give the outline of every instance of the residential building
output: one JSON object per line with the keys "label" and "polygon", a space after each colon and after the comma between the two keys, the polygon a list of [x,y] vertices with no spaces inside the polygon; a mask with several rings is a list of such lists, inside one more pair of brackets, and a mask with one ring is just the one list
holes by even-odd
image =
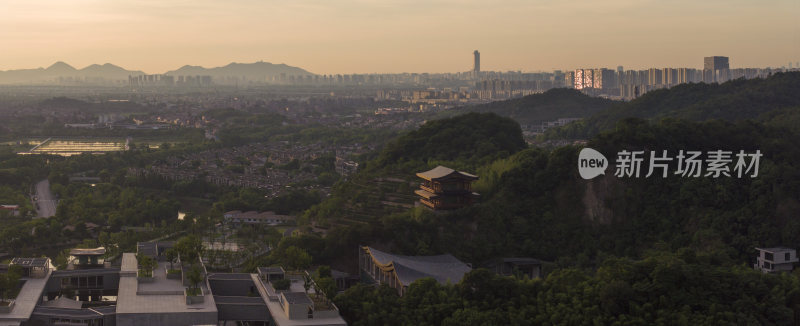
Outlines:
{"label": "residential building", "polygon": [[10,216],[19,216],[19,205],[0,205],[0,211],[7,211]]}
{"label": "residential building", "polygon": [[704,65],[703,78],[704,82],[708,83],[719,82],[719,83],[727,81],[729,78],[729,72],[730,68],[729,63],[729,58],[724,56],[712,56],[710,57],[704,57]]}
{"label": "residential building", "polygon": [[799,261],[797,255],[796,250],[794,249],[782,247],[775,247],[771,248],[756,248],[758,254],[754,268],[765,273],[782,272],[791,272],[794,268],[794,264]]}

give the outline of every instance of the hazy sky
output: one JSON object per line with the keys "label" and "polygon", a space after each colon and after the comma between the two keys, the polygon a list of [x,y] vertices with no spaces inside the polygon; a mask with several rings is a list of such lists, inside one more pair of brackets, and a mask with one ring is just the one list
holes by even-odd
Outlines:
{"label": "hazy sky", "polygon": [[520,70],[525,71],[624,66],[628,68],[666,67],[702,67],[702,56],[729,55],[732,67],[752,67],[779,66],[800,60],[800,0],[481,0],[397,0],[379,1],[357,0],[0,0],[0,70],[45,67],[60,59],[79,68],[90,64],[111,62],[129,69],[160,73],[188,64],[212,67],[234,62],[264,61],[298,66],[315,73],[430,72],[454,72],[471,70],[473,50],[482,52],[482,70]]}

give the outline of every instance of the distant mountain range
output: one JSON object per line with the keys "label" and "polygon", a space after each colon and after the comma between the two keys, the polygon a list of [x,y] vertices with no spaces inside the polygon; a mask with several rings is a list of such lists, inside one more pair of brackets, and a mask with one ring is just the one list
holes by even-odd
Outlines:
{"label": "distant mountain range", "polygon": [[303,69],[283,64],[276,64],[261,61],[253,63],[231,63],[222,67],[208,68],[186,65],[176,70],[165,72],[166,75],[178,76],[183,75],[187,76],[208,75],[216,79],[228,77],[243,77],[249,80],[262,80],[283,74],[287,76],[302,76],[315,75]]}
{"label": "distant mountain range", "polygon": [[[127,70],[121,67],[108,63],[102,65],[94,64],[81,69],[77,69],[66,63],[59,61],[46,68],[26,69],[0,71],[0,84],[20,84],[33,83],[38,84],[56,82],[60,79],[101,80],[127,80],[129,76],[145,75],[144,72],[136,70]],[[244,78],[248,80],[262,80],[283,74],[287,76],[305,76],[313,74],[303,69],[282,64],[274,64],[260,61],[253,63],[232,63],[222,67],[208,68],[186,65],[176,70],[169,71],[164,74],[168,75],[179,76],[183,75],[192,76],[200,75],[211,76],[216,79],[223,79],[229,77]]]}

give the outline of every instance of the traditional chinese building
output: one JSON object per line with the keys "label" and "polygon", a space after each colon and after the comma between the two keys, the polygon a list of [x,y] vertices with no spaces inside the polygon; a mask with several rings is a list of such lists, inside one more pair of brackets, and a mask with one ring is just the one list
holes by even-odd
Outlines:
{"label": "traditional chinese building", "polygon": [[438,210],[447,209],[455,209],[470,205],[479,197],[478,193],[472,192],[471,185],[473,181],[478,180],[478,176],[455,170],[442,166],[438,166],[435,168],[425,172],[417,173],[417,176],[423,179],[419,189],[414,192],[421,197],[420,202],[424,205],[432,209]]}

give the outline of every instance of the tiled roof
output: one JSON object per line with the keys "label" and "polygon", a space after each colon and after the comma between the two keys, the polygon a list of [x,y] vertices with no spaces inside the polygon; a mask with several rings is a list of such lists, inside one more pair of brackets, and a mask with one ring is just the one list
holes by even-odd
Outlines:
{"label": "tiled roof", "polygon": [[479,178],[475,175],[455,170],[442,166],[438,166],[431,170],[423,172],[417,173],[418,177],[428,180],[438,179],[446,177],[455,174],[461,177],[469,179],[477,180]]}

